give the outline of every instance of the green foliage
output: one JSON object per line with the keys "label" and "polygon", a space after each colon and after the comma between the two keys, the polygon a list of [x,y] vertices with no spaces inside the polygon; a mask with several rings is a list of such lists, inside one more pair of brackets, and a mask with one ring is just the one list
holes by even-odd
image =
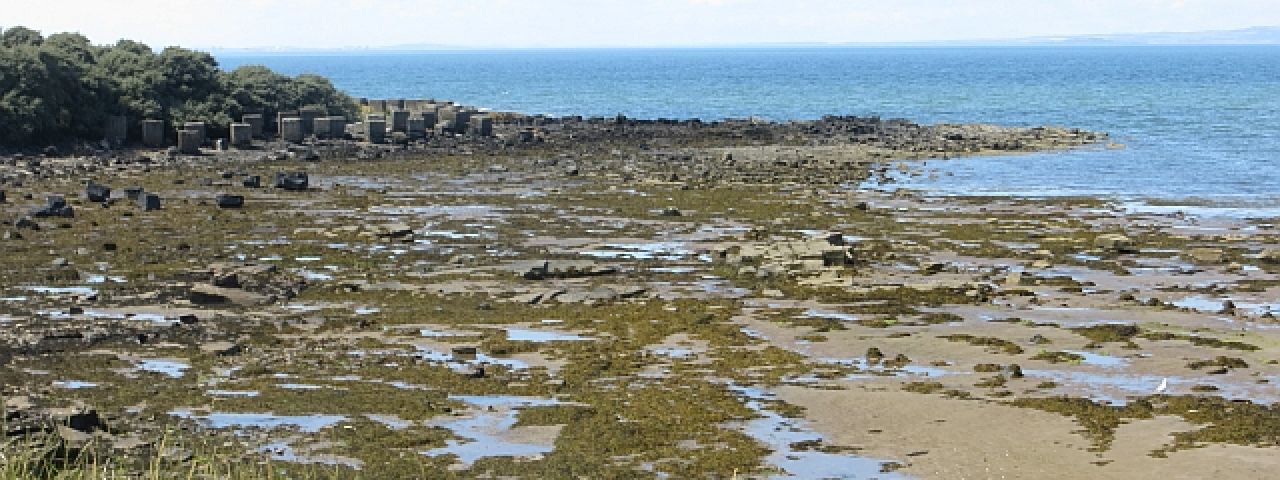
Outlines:
{"label": "green foliage", "polygon": [[211,134],[219,135],[244,113],[262,113],[269,119],[279,112],[307,107],[322,107],[330,114],[353,118],[359,110],[351,98],[337,90],[327,79],[315,75],[283,76],[261,66],[247,66],[225,73],[210,54],[170,46],[159,53],[138,42],[122,40],[111,46],[94,46],[81,34],[61,33],[43,37],[39,32],[16,26],[0,33],[0,126],[0,146],[28,146],[74,140],[102,139],[107,118],[118,114],[127,117],[131,136],[137,138],[142,119],[160,119],[174,125],[189,121],[206,121]]}

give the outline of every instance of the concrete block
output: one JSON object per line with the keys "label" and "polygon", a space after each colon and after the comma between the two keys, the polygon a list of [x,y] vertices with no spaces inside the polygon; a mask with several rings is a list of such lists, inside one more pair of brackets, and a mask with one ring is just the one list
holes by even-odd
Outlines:
{"label": "concrete block", "polygon": [[243,123],[249,124],[251,127],[251,135],[255,138],[263,138],[264,128],[264,118],[262,114],[244,114],[241,119]]}
{"label": "concrete block", "polygon": [[141,193],[137,199],[139,207],[144,211],[150,211],[159,210],[161,207],[160,197],[156,194],[146,193]]}
{"label": "concrete block", "polygon": [[281,119],[280,129],[281,131],[281,139],[289,142],[300,143],[305,139],[305,133],[303,127],[303,122],[301,118],[297,117],[290,117]]}
{"label": "concrete block", "polygon": [[127,140],[128,127],[127,118],[124,116],[109,116],[104,127],[104,139],[111,143],[122,144]]}
{"label": "concrete block", "polygon": [[341,138],[345,137],[346,118],[343,116],[329,116],[328,118],[330,126],[330,136],[333,138]]}
{"label": "concrete block", "polygon": [[195,130],[183,129],[177,131],[177,146],[180,153],[191,155],[199,154],[202,141],[202,132]]}
{"label": "concrete block", "polygon": [[252,144],[252,126],[247,123],[232,123],[230,126],[230,142],[233,147],[238,148],[249,148]]}
{"label": "concrete block", "polygon": [[406,132],[407,128],[407,123],[410,116],[410,112],[402,109],[397,109],[390,112],[391,126],[392,130],[396,132]]}
{"label": "concrete block", "polygon": [[384,143],[387,131],[387,125],[385,120],[377,120],[371,119],[366,122],[366,140],[371,143]]}
{"label": "concrete block", "polygon": [[481,115],[470,118],[470,130],[473,135],[484,136],[492,136],[493,132],[493,118],[487,115]]}
{"label": "concrete block", "polygon": [[145,146],[155,148],[165,146],[165,122],[162,120],[149,119],[142,122],[142,141]]}
{"label": "concrete block", "polygon": [[207,125],[203,122],[185,122],[182,128],[185,130],[194,131],[198,134],[196,138],[197,145],[203,145],[207,138]]}

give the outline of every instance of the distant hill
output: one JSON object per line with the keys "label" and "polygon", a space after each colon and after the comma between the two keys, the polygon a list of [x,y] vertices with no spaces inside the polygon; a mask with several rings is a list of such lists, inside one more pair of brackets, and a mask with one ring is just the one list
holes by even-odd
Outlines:
{"label": "distant hill", "polygon": [[988,42],[950,42],[969,44],[973,43],[1019,45],[1076,45],[1080,46],[1103,45],[1125,46],[1130,45],[1280,45],[1280,26],[1262,26],[1235,30],[1192,32],[1173,32],[1151,33],[1035,37],[1012,40],[996,40]]}
{"label": "distant hill", "polygon": [[[1241,29],[1216,31],[1047,36],[1007,39],[982,39],[924,42],[773,43],[713,45],[685,45],[654,48],[803,48],[826,47],[942,47],[965,46],[1164,46],[1187,45],[1280,45],[1280,26],[1261,26]],[[456,45],[430,44],[410,44],[406,45],[344,47],[336,48],[266,47],[244,48],[205,48],[216,56],[301,55],[317,55],[352,54],[363,55],[425,52],[521,49],[526,47],[514,46],[481,48]]]}

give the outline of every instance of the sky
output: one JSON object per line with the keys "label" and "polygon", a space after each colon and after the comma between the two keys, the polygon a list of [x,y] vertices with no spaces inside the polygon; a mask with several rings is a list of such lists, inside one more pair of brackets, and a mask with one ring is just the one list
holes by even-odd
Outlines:
{"label": "sky", "polygon": [[0,27],[21,25],[48,33],[71,31],[82,33],[96,43],[111,43],[126,37],[158,47],[175,45],[194,48],[319,48],[374,47],[420,44],[462,47],[519,48],[710,46],[781,43],[883,43],[994,39],[1090,34],[1221,30],[1280,24],[1280,0],[39,0],[0,0]]}

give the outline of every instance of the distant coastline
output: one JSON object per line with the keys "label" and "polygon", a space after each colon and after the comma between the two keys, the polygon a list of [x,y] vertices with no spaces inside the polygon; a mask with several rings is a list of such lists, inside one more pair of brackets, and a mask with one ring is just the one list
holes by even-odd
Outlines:
{"label": "distant coastline", "polygon": [[932,48],[1015,47],[1121,47],[1220,46],[1280,46],[1280,26],[1260,26],[1241,29],[1188,32],[1167,32],[1063,35],[1002,39],[978,39],[943,41],[901,42],[791,43],[706,44],[672,45],[655,46],[635,45],[561,47],[527,47],[505,46],[476,47],[461,45],[427,44],[377,46],[357,46],[338,48],[308,48],[287,46],[273,47],[232,48],[214,46],[198,48],[220,56],[309,55],[376,55],[426,53],[460,53],[520,51],[636,50],[699,49],[778,49],[801,48]]}

